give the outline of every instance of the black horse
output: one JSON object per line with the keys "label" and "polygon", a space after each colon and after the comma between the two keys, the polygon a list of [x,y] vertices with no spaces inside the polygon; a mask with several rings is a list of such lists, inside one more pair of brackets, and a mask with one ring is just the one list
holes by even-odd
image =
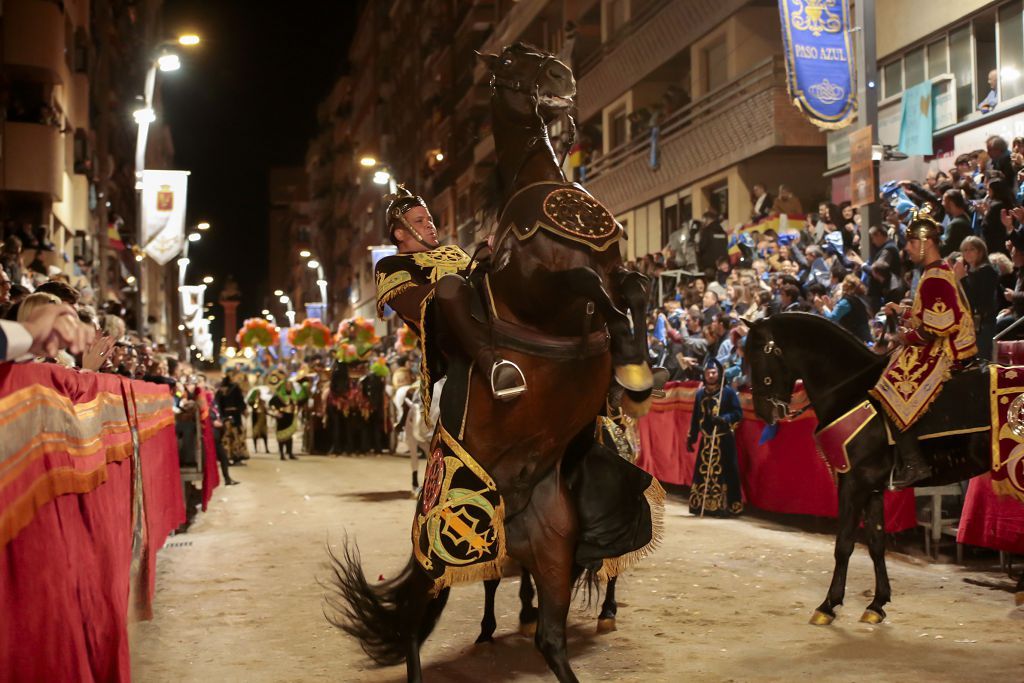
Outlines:
{"label": "black horse", "polygon": [[[519,616],[519,633],[524,636],[533,638],[536,632],[538,612],[533,603],[535,592],[531,575],[525,568],[521,574],[521,581],[519,593],[521,605]],[[484,580],[485,594],[485,606],[484,615],[481,621],[481,631],[475,643],[492,642],[497,624],[494,609],[495,595],[501,579]],[[602,634],[611,632],[616,630],[617,605],[615,595],[617,576],[613,576],[608,579],[603,603],[598,616],[597,633]]]}
{"label": "black horse", "polygon": [[[856,337],[822,317],[804,313],[784,313],[751,323],[745,349],[750,366],[754,409],[760,418],[771,425],[787,416],[795,380],[802,379],[809,401],[822,427],[831,423],[865,400],[884,369],[887,358],[873,353]],[[885,617],[884,605],[890,601],[891,591],[885,564],[883,493],[889,483],[896,455],[885,425],[882,408],[870,398],[878,413],[847,447],[850,469],[838,475],[839,520],[835,550],[835,567],[829,592],[810,620],[813,625],[828,625],[835,619],[835,608],[843,604],[848,563],[862,516],[875,575],[874,597],[860,621],[879,624]],[[921,453],[933,463],[933,475],[922,486],[945,485],[988,472],[991,462],[990,428],[976,431],[920,440]],[[951,378],[922,420],[928,422],[927,434],[968,430],[944,429],[963,425],[965,412],[987,410],[989,398],[989,378],[987,365],[965,370]],[[1024,574],[1016,586],[1016,604],[1024,604]]]}

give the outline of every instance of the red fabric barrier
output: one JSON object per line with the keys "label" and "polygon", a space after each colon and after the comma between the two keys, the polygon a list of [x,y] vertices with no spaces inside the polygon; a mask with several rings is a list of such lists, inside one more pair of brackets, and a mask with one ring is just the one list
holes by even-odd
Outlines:
{"label": "red fabric barrier", "polygon": [[[812,437],[818,422],[810,410],[797,419],[779,424],[775,437],[764,444],[758,445],[765,424],[754,414],[749,392],[739,392],[744,418],[736,432],[737,450],[745,500],[755,507],[771,512],[836,517],[838,513],[837,489],[826,464],[817,451]],[[672,484],[691,485],[696,455],[685,448],[698,382],[673,382],[666,385],[666,397],[655,401],[651,412],[639,421],[641,451],[637,464],[660,480]],[[913,490],[885,494],[886,530],[892,532],[912,528],[917,524]],[[795,405],[806,399],[799,391],[794,397]]]}
{"label": "red fabric barrier", "polygon": [[[118,376],[82,373],[46,364],[0,365],[0,418],[4,436],[0,443],[0,534],[0,590],[0,681],[118,681],[130,678],[127,633],[133,545],[133,510],[137,500],[146,517],[141,547],[143,589],[137,603],[148,610],[156,551],[184,516],[171,398],[167,386],[131,382]],[[139,455],[135,459],[131,426],[135,425],[139,436]],[[141,491],[133,487],[133,480],[141,480]]]}
{"label": "red fabric barrier", "polygon": [[991,475],[985,474],[971,479],[965,499],[958,530],[957,542],[1013,553],[1024,554],[1024,504],[1010,496],[999,496],[993,491]]}
{"label": "red fabric barrier", "polygon": [[199,403],[201,412],[203,461],[202,506],[202,511],[206,511],[214,490],[220,483],[214,430],[209,406],[213,399],[213,393],[208,391],[205,395],[201,395]]}

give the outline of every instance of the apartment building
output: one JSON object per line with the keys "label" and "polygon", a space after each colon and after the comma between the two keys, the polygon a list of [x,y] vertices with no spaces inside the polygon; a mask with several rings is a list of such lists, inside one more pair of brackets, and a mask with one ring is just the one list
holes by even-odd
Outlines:
{"label": "apartment building", "polygon": [[[332,274],[332,288],[340,294],[338,314],[373,315],[374,289],[369,248],[387,242],[380,199],[387,190],[385,176],[422,194],[429,202],[443,240],[469,245],[490,231],[482,210],[488,203],[495,159],[490,127],[488,78],[473,51],[494,52],[517,40],[570,56],[578,83],[578,135],[588,151],[585,163],[565,165],[568,173],[580,180],[626,225],[630,236],[624,247],[627,260],[660,249],[670,231],[712,207],[734,225],[750,217],[752,184],[789,185],[808,205],[825,196],[830,187],[825,173],[825,137],[791,105],[786,91],[777,3],[767,0],[398,0],[365,3],[350,54],[352,73],[347,121],[345,153],[331,161],[335,168],[347,165],[348,223],[343,228],[336,215],[313,220],[315,234],[327,225],[350,236],[335,243],[335,259],[348,247],[344,268]],[[651,113],[658,110],[657,164],[652,164]],[[550,131],[557,141],[565,131],[563,122]]]}
{"label": "apartment building", "polygon": [[[152,268],[145,283],[134,282],[131,246],[137,225],[134,165],[136,130],[131,114],[144,83],[148,51],[159,38],[161,0],[7,0],[0,11],[4,105],[0,127],[0,222],[5,237],[15,235],[22,241],[24,267],[38,259],[46,270],[60,269],[99,303],[111,299],[129,301],[132,287],[144,286],[149,293],[145,317],[165,340],[176,298],[156,295],[176,287],[175,274]],[[158,122],[151,129],[146,162],[150,168],[166,167],[173,154],[169,130]]]}
{"label": "apartment building", "polygon": [[[882,161],[880,168],[880,181],[924,177],[929,169],[950,169],[957,155],[985,148],[985,139],[992,135],[1001,135],[1009,142],[1016,137],[1024,137],[1024,4],[1020,1],[967,0],[955,3],[929,3],[922,0],[904,0],[894,3],[876,3],[879,102],[878,129],[880,144],[896,147],[899,141],[903,94],[906,89],[926,81],[932,81],[934,106],[933,137],[934,156]],[[839,200],[849,198],[848,149],[845,130],[828,135],[828,163],[833,196]],[[984,114],[978,106],[990,94],[989,75],[996,72],[995,109]]]}

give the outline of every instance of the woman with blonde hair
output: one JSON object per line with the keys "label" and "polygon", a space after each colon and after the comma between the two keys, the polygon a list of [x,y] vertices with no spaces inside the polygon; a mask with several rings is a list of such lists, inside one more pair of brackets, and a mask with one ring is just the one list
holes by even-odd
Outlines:
{"label": "woman with blonde hair", "polygon": [[868,307],[864,299],[866,289],[858,277],[852,274],[847,274],[841,282],[841,298],[834,306],[828,296],[815,297],[814,304],[815,310],[830,320],[838,324],[866,343],[870,343],[872,339],[869,323]]}
{"label": "woman with blonde hair", "polygon": [[28,295],[20,304],[17,315],[17,322],[25,322],[37,308],[52,304],[60,305],[62,302],[56,295],[44,292],[37,292]]}
{"label": "woman with blonde hair", "polygon": [[965,238],[959,246],[961,255],[953,265],[953,271],[959,279],[973,311],[979,356],[988,360],[992,360],[993,340],[996,328],[996,319],[1001,303],[1000,298],[999,273],[989,260],[986,242],[980,237],[972,235]]}

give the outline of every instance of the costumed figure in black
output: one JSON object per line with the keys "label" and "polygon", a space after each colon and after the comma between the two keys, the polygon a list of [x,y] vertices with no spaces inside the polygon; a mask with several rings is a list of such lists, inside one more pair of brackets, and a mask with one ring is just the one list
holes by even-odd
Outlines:
{"label": "costumed figure in black", "polygon": [[301,403],[306,400],[306,395],[302,384],[295,384],[289,379],[285,379],[279,385],[269,403],[269,414],[276,419],[276,438],[278,442],[281,461],[289,458],[295,460],[299,459],[293,454],[293,438],[298,426],[297,414]]}
{"label": "costumed figure in black", "polygon": [[389,202],[386,213],[391,241],[398,247],[398,254],[380,260],[375,269],[378,315],[383,317],[385,305],[390,306],[420,339],[423,352],[422,391],[428,406],[432,385],[445,374],[443,355],[434,347],[437,342],[434,333],[425,333],[425,328],[440,324],[440,333],[453,338],[489,380],[493,395],[500,399],[513,399],[526,391],[526,381],[521,369],[511,361],[500,358],[490,341],[486,327],[471,315],[473,292],[465,280],[474,267],[473,259],[458,245],[440,245],[437,230],[424,200],[399,185],[399,193],[385,198]]}
{"label": "costumed figure in black", "polygon": [[387,410],[388,406],[388,399],[385,388],[386,378],[375,371],[374,364],[370,364],[369,368],[360,381],[362,392],[367,401],[368,413],[366,417],[366,443],[368,451],[376,453],[386,453],[390,451],[389,441],[386,426],[388,422]]}
{"label": "costumed figure in black", "polygon": [[246,404],[241,388],[229,372],[224,377],[215,395],[214,402],[223,422],[223,429],[220,441],[223,448],[232,464],[236,464],[250,458],[246,441],[243,420]]}
{"label": "costumed figure in black", "polygon": [[700,447],[695,465],[689,500],[690,514],[697,515],[729,516],[740,514],[743,509],[741,486],[736,446],[733,430],[742,418],[742,410],[737,392],[723,383],[722,365],[712,357],[704,368],[704,383],[696,395],[687,444],[687,450],[692,452],[700,436]]}

